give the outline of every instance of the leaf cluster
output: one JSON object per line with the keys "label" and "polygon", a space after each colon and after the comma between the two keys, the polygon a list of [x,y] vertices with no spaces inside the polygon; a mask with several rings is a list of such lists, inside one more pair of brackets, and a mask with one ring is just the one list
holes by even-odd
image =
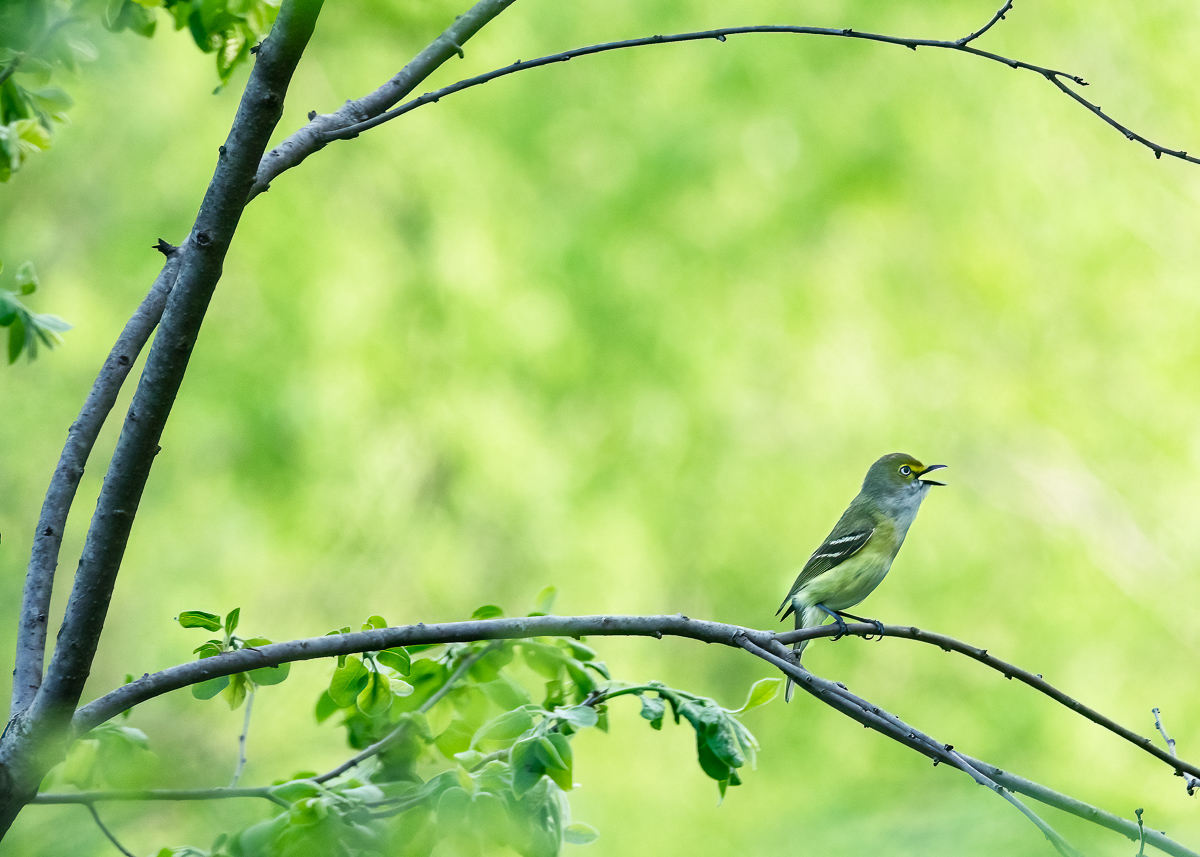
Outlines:
{"label": "leaf cluster", "polygon": [[[9,327],[7,355],[9,364],[14,363],[24,351],[30,360],[36,358],[39,343],[50,349],[61,343],[61,333],[71,329],[71,325],[56,315],[36,313],[26,307],[21,298],[34,294],[38,288],[39,282],[31,262],[26,262],[17,269],[15,291],[0,289],[0,327]],[[0,262],[0,271],[4,266]]]}
{"label": "leaf cluster", "polygon": [[[234,635],[240,619],[240,608],[235,608],[222,620],[219,615],[200,611],[184,611],[176,619],[183,628],[201,628],[211,632],[224,631],[223,637],[209,640],[192,651],[202,659],[219,656],[223,653],[270,644],[270,640],[264,637],[242,638]],[[286,679],[290,671],[290,663],[277,666],[265,667],[228,676],[221,676],[192,685],[191,692],[196,699],[207,700],[221,693],[231,709],[237,709],[245,699],[247,694],[258,687],[278,684]]]}
{"label": "leaf cluster", "polygon": [[[586,729],[609,730],[608,702],[622,696],[637,696],[643,717],[658,731],[667,717],[694,728],[699,765],[718,785],[722,798],[728,786],[740,784],[738,769],[753,761],[759,745],[738,717],[775,697],[780,681],[772,678],[756,683],[743,707],[730,711],[710,699],[656,682],[636,685],[613,680],[606,665],[585,641],[562,636],[527,639],[400,647],[338,657],[314,710],[319,723],[337,719],[357,756],[340,776],[302,772],[273,786],[269,795],[285,808],[270,818],[232,835],[221,835],[209,851],[191,847],[161,850],[159,857],[298,857],[310,854],[368,857],[378,854],[425,857],[435,853],[484,854],[498,849],[528,857],[556,857],[566,843],[587,844],[599,837],[595,828],[571,820],[568,794],[576,787],[573,738]],[[195,650],[203,659],[262,641],[237,638],[238,610],[225,617],[193,610],[179,615],[180,625],[224,633]],[[218,678],[193,688],[194,695],[206,699],[224,692],[231,707],[241,702],[236,686],[262,684],[253,671],[220,686]],[[533,615],[549,613],[555,593],[549,588],[539,596]],[[502,617],[500,608],[489,605],[475,611],[474,618]],[[360,625],[365,630],[389,627],[377,614]],[[350,633],[350,625],[329,633]]]}

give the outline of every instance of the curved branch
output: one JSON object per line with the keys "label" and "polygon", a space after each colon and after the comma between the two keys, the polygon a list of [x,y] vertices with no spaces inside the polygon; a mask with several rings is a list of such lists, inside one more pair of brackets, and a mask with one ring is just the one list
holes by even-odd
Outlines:
{"label": "curved branch", "polygon": [[373,92],[356,100],[347,101],[336,113],[321,115],[310,113],[310,121],[270,151],[261,161],[247,201],[268,190],[271,182],[281,173],[298,165],[306,158],[326,145],[325,133],[377,115],[406,97],[417,86],[452,56],[463,56],[462,45],[516,0],[480,0],[457,20],[390,80]]}
{"label": "curved branch", "polygon": [[783,25],[741,26],[667,35],[657,35],[586,46],[495,69],[424,94],[371,118],[333,130],[325,130],[321,137],[321,146],[334,140],[351,138],[427,104],[438,102],[445,97],[520,71],[568,61],[574,58],[629,48],[685,42],[712,40],[724,42],[728,36],[754,33],[808,35],[855,39],[907,47],[913,50],[923,47],[961,52],[1038,74],[1126,136],[1148,148],[1158,157],[1164,154],[1193,163],[1200,163],[1200,158],[1189,156],[1186,151],[1169,149],[1131,130],[1104,113],[1101,108],[1065,85],[1064,79],[1084,87],[1088,84],[1081,77],[1064,71],[1036,65],[973,47],[970,43],[989,29],[1008,9],[1010,2],[989,24],[969,36],[956,41],[908,38],[844,29]]}
{"label": "curved branch", "polygon": [[990,21],[978,30],[956,41],[956,44],[965,45],[977,39],[983,35],[1005,17],[1006,13],[1012,9],[1013,5],[1013,0],[1006,0],[1005,4],[997,11]]}
{"label": "curved branch", "polygon": [[[1180,777],[1186,772],[1194,777],[1200,776],[1200,766],[1179,759],[1175,754],[1161,749],[1150,738],[1136,733],[1062,692],[1038,675],[992,656],[986,649],[981,649],[944,635],[921,630],[913,626],[894,626],[884,625],[882,634],[886,636],[919,641],[962,654],[999,672],[1009,679],[1015,679],[1040,692],[1076,713],[1119,736],[1172,767]],[[821,627],[777,634],[777,639],[786,645],[799,640],[835,635],[837,631],[835,624]],[[874,624],[849,624],[845,633],[852,636],[874,636],[880,632]]]}
{"label": "curved branch", "polygon": [[[19,623],[10,717],[18,715],[28,707],[41,684],[45,655],[47,622],[56,568],[67,518],[92,448],[125,380],[161,317],[179,269],[180,256],[172,247],[165,264],[149,292],[127,323],[101,369],[76,420],[72,425],[44,500],[37,526],[25,583]],[[164,241],[159,246],[170,248]]]}
{"label": "curved branch", "polygon": [[[180,665],[144,677],[115,690],[86,705],[75,714],[72,726],[77,736],[117,714],[151,698],[208,679],[287,662],[336,656],[405,645],[519,638],[546,635],[575,636],[677,636],[728,645],[739,645],[737,639],[746,639],[765,649],[789,645],[797,640],[831,636],[838,630],[831,625],[778,634],[705,620],[695,620],[679,614],[671,616],[622,616],[538,617],[478,620],[430,625],[422,624],[284,642],[258,648],[247,648]],[[884,636],[919,641],[963,654],[1037,690],[1170,765],[1175,770],[1200,775],[1200,768],[1159,749],[1150,739],[1140,736],[1058,690],[1039,676],[991,656],[987,651],[939,634],[908,626],[884,626]],[[847,625],[846,634],[865,637],[879,632],[873,624],[857,623]]]}
{"label": "curved branch", "polygon": [[[1034,822],[1062,854],[1075,854],[1074,848],[1012,794],[1019,793],[1133,838],[1136,824],[953,750],[884,710],[849,692],[844,686],[815,675],[791,660],[792,654],[785,644],[798,637],[796,633],[783,635],[676,615],[672,616],[631,616],[539,617],[481,620],[433,625],[422,624],[310,639],[240,650],[179,666],[142,679],[100,698],[77,713],[76,730],[84,730],[131,705],[197,681],[279,663],[355,653],[403,645],[525,638],[540,636],[677,636],[742,648],[785,672],[803,689],[840,712],[935,761],[959,769],[1004,798]],[[89,800],[194,799],[237,797],[271,797],[264,789],[216,789],[212,790],[89,793],[39,796],[37,803],[85,803]],[[1150,833],[1145,840],[1175,857],[1200,856],[1160,834]],[[970,650],[958,641],[914,629],[891,628],[892,636],[936,643],[949,642]],[[874,625],[848,625],[851,633],[864,636],[875,631]],[[803,634],[809,638],[833,634],[833,627],[808,629]]]}

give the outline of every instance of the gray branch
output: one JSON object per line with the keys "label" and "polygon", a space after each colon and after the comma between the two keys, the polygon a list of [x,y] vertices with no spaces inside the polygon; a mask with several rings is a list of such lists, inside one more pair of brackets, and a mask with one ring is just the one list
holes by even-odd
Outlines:
{"label": "gray branch", "polygon": [[89,672],[123,554],[165,423],[181,383],[210,299],[221,274],[223,262],[237,226],[259,161],[280,115],[287,86],[314,27],[322,0],[294,0],[284,4],[270,37],[263,43],[191,234],[180,249],[180,268],[112,459],[90,527],[56,647],[43,684],[29,709],[36,722],[54,723],[71,717]]}
{"label": "gray branch", "polygon": [[[987,650],[972,646],[947,636],[919,629],[914,626],[884,626],[882,636],[915,640],[964,655],[999,672],[1009,679],[1015,679],[1040,692],[1074,712],[1121,737],[1146,752],[1171,766],[1181,777],[1186,772],[1194,777],[1200,775],[1200,766],[1179,759],[1175,753],[1162,750],[1156,746],[1151,738],[1138,734],[1074,699],[1049,683],[1043,677],[992,656]],[[777,639],[784,644],[820,636],[834,636],[838,631],[834,624],[815,629],[808,629],[777,634]],[[854,636],[872,636],[880,633],[874,624],[853,624],[847,626],[847,634]]]}
{"label": "gray branch", "polygon": [[[1161,718],[1159,709],[1155,706],[1152,710],[1155,720],[1155,726],[1165,741],[1171,758],[1177,760],[1176,741],[1170,737],[1166,731]],[[1200,780],[1190,772],[1186,774],[1181,770],[1176,773],[1184,778],[1187,791],[1189,795],[1193,795],[1196,789],[1200,787]]]}
{"label": "gray branch", "polygon": [[[0,835],[5,833],[21,809],[34,795],[44,773],[60,756],[101,635],[119,567],[162,431],[178,391],[201,324],[268,140],[280,117],[287,86],[313,30],[323,0],[285,0],[269,37],[262,45],[225,145],[220,148],[217,166],[191,233],[178,252],[178,273],[168,295],[159,328],[114,452],[87,536],[55,650],[41,685],[28,707],[9,722],[0,741]],[[36,670],[27,654],[38,654],[35,644],[25,647],[27,686]],[[34,584],[36,601],[46,581]]]}
{"label": "gray branch", "polygon": [[336,139],[351,139],[363,132],[431,103],[435,103],[448,96],[521,71],[568,61],[575,58],[630,48],[686,42],[714,40],[724,42],[729,36],[751,34],[780,34],[807,35],[854,39],[894,45],[912,49],[929,48],[961,52],[1038,74],[1130,139],[1148,148],[1158,157],[1165,155],[1200,164],[1200,159],[1188,155],[1186,151],[1169,149],[1133,131],[1103,112],[1101,108],[1066,85],[1065,80],[1084,87],[1087,82],[1075,74],[1018,60],[974,47],[971,43],[995,24],[1012,5],[1007,3],[989,24],[969,36],[956,40],[944,40],[909,38],[844,29],[785,25],[738,26],[684,33],[643,37],[581,47],[513,64],[471,77],[422,95],[370,118],[333,129],[327,123],[314,131],[313,151]]}
{"label": "gray branch", "polygon": [[479,0],[470,10],[456,18],[455,22],[390,80],[373,92],[356,100],[349,100],[337,112],[322,115],[310,114],[310,121],[270,151],[259,164],[256,178],[249,194],[250,199],[268,190],[272,181],[283,172],[298,165],[311,154],[325,147],[332,132],[376,116],[399,102],[453,55],[463,56],[462,46],[482,28],[512,4],[515,0]]}
{"label": "gray branch", "polygon": [[126,849],[117,838],[102,821],[94,805],[90,803],[86,805],[96,825],[110,842],[126,857],[137,857],[133,853]]}
{"label": "gray branch", "polygon": [[102,367],[75,422],[71,425],[66,443],[46,494],[36,529],[25,585],[19,623],[10,718],[26,710],[41,685],[46,643],[47,622],[56,568],[67,518],[91,450],[127,376],[160,319],[178,271],[180,256],[172,250],[152,288],[126,325]]}
{"label": "gray branch", "polygon": [[[1062,854],[1076,853],[1060,835],[1014,796],[1021,794],[1136,839],[1137,824],[953,750],[879,707],[849,692],[844,686],[814,675],[795,662],[786,644],[797,638],[797,632],[781,634],[677,616],[630,616],[540,617],[482,620],[434,625],[422,624],[273,644],[255,649],[242,649],[176,667],[142,678],[99,699],[77,712],[75,724],[77,735],[134,704],[208,678],[286,662],[378,650],[392,646],[526,638],[540,636],[675,636],[743,648],[784,671],[803,689],[840,712],[935,761],[959,769],[1004,798],[1035,823]],[[172,800],[239,797],[270,797],[261,789],[215,789],[205,791],[89,792],[78,795],[42,795],[37,803],[68,803],[92,800]],[[981,652],[949,638],[909,628],[885,627],[885,635],[940,644],[953,643],[965,654]],[[1196,857],[1200,855],[1150,830],[1145,841],[1176,857]],[[865,636],[877,632],[873,624],[848,625],[851,635]],[[808,638],[832,634],[833,627],[806,629],[802,634]],[[441,690],[445,693],[468,664],[461,664]],[[362,760],[357,758],[330,773],[335,776]]]}

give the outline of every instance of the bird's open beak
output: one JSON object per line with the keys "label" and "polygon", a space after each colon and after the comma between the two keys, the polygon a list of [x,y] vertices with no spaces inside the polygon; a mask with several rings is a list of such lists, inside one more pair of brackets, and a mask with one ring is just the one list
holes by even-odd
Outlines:
{"label": "bird's open beak", "polygon": [[[918,476],[923,476],[933,471],[946,468],[946,465],[938,464],[927,466]],[[939,486],[945,486],[945,483],[935,480],[920,478],[922,479],[917,480],[923,484]]]}

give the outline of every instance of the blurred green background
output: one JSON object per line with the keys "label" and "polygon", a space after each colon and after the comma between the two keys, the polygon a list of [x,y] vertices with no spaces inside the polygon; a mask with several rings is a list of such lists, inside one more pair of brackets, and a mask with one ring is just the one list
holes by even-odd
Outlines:
{"label": "blurred green background", "polygon": [[[242,610],[242,629],[276,639],[315,635],[380,612],[392,623],[460,619],[485,602],[522,613],[545,584],[559,586],[558,612],[676,613],[769,628],[788,584],[880,454],[897,450],[949,465],[949,488],[930,496],[890,576],[861,611],[958,636],[1028,668],[1145,735],[1158,705],[1186,757],[1200,757],[1200,410],[1199,167],[1151,157],[1033,75],[955,54],[790,36],[750,36],[592,57],[488,84],[319,153],[250,206],[229,258],[143,501],[87,695],[188,658],[199,637],[171,621],[183,609]],[[74,85],[73,123],[0,192],[0,252],[10,264],[34,259],[44,284],[32,305],[75,323],[62,349],[0,372],[0,600],[5,628],[14,626],[35,517],[63,440],[103,357],[160,266],[153,241],[186,237],[246,76],[215,97],[213,62],[162,21],[156,38],[98,35],[102,58]],[[573,815],[602,831],[589,855],[777,854],[1000,855],[1053,853],[1037,831],[995,796],[803,697],[747,717],[764,748],[758,766],[719,808],[684,727],[653,733],[630,705],[614,705],[612,735],[584,733],[577,744]],[[812,644],[805,663],[965,751],[1128,817],[1145,806],[1147,824],[1200,847],[1200,810],[1166,766],[998,674],[923,645],[853,640]],[[1090,97],[1128,125],[1166,145],[1200,148],[1195,96],[1200,10],[1182,1],[1097,7],[1057,0],[1017,7],[983,47],[1082,74]],[[522,58],[614,38],[745,23],[802,23],[955,39],[987,21],[991,3],[673,2],[520,0],[430,81],[437,85]],[[375,87],[449,23],[461,3],[328,2],[276,136]],[[341,730],[315,725],[311,710],[330,665],[310,662],[258,696],[246,785],[333,765],[346,755]],[[148,785],[225,785],[243,715],[179,692],[137,708],[130,723],[148,731],[158,760]],[[595,640],[616,676],[667,681],[735,706],[767,667],[738,653],[681,641]],[[231,801],[207,805],[106,806],[106,818],[136,854],[211,838],[265,816],[264,806]],[[82,807],[30,807],[0,850],[12,855],[113,854]],[[57,617],[120,420],[113,418],[93,456],[64,545]],[[1046,817],[1092,855],[1133,854],[1122,838],[1046,809]],[[0,662],[12,662],[12,631],[0,637]]]}

